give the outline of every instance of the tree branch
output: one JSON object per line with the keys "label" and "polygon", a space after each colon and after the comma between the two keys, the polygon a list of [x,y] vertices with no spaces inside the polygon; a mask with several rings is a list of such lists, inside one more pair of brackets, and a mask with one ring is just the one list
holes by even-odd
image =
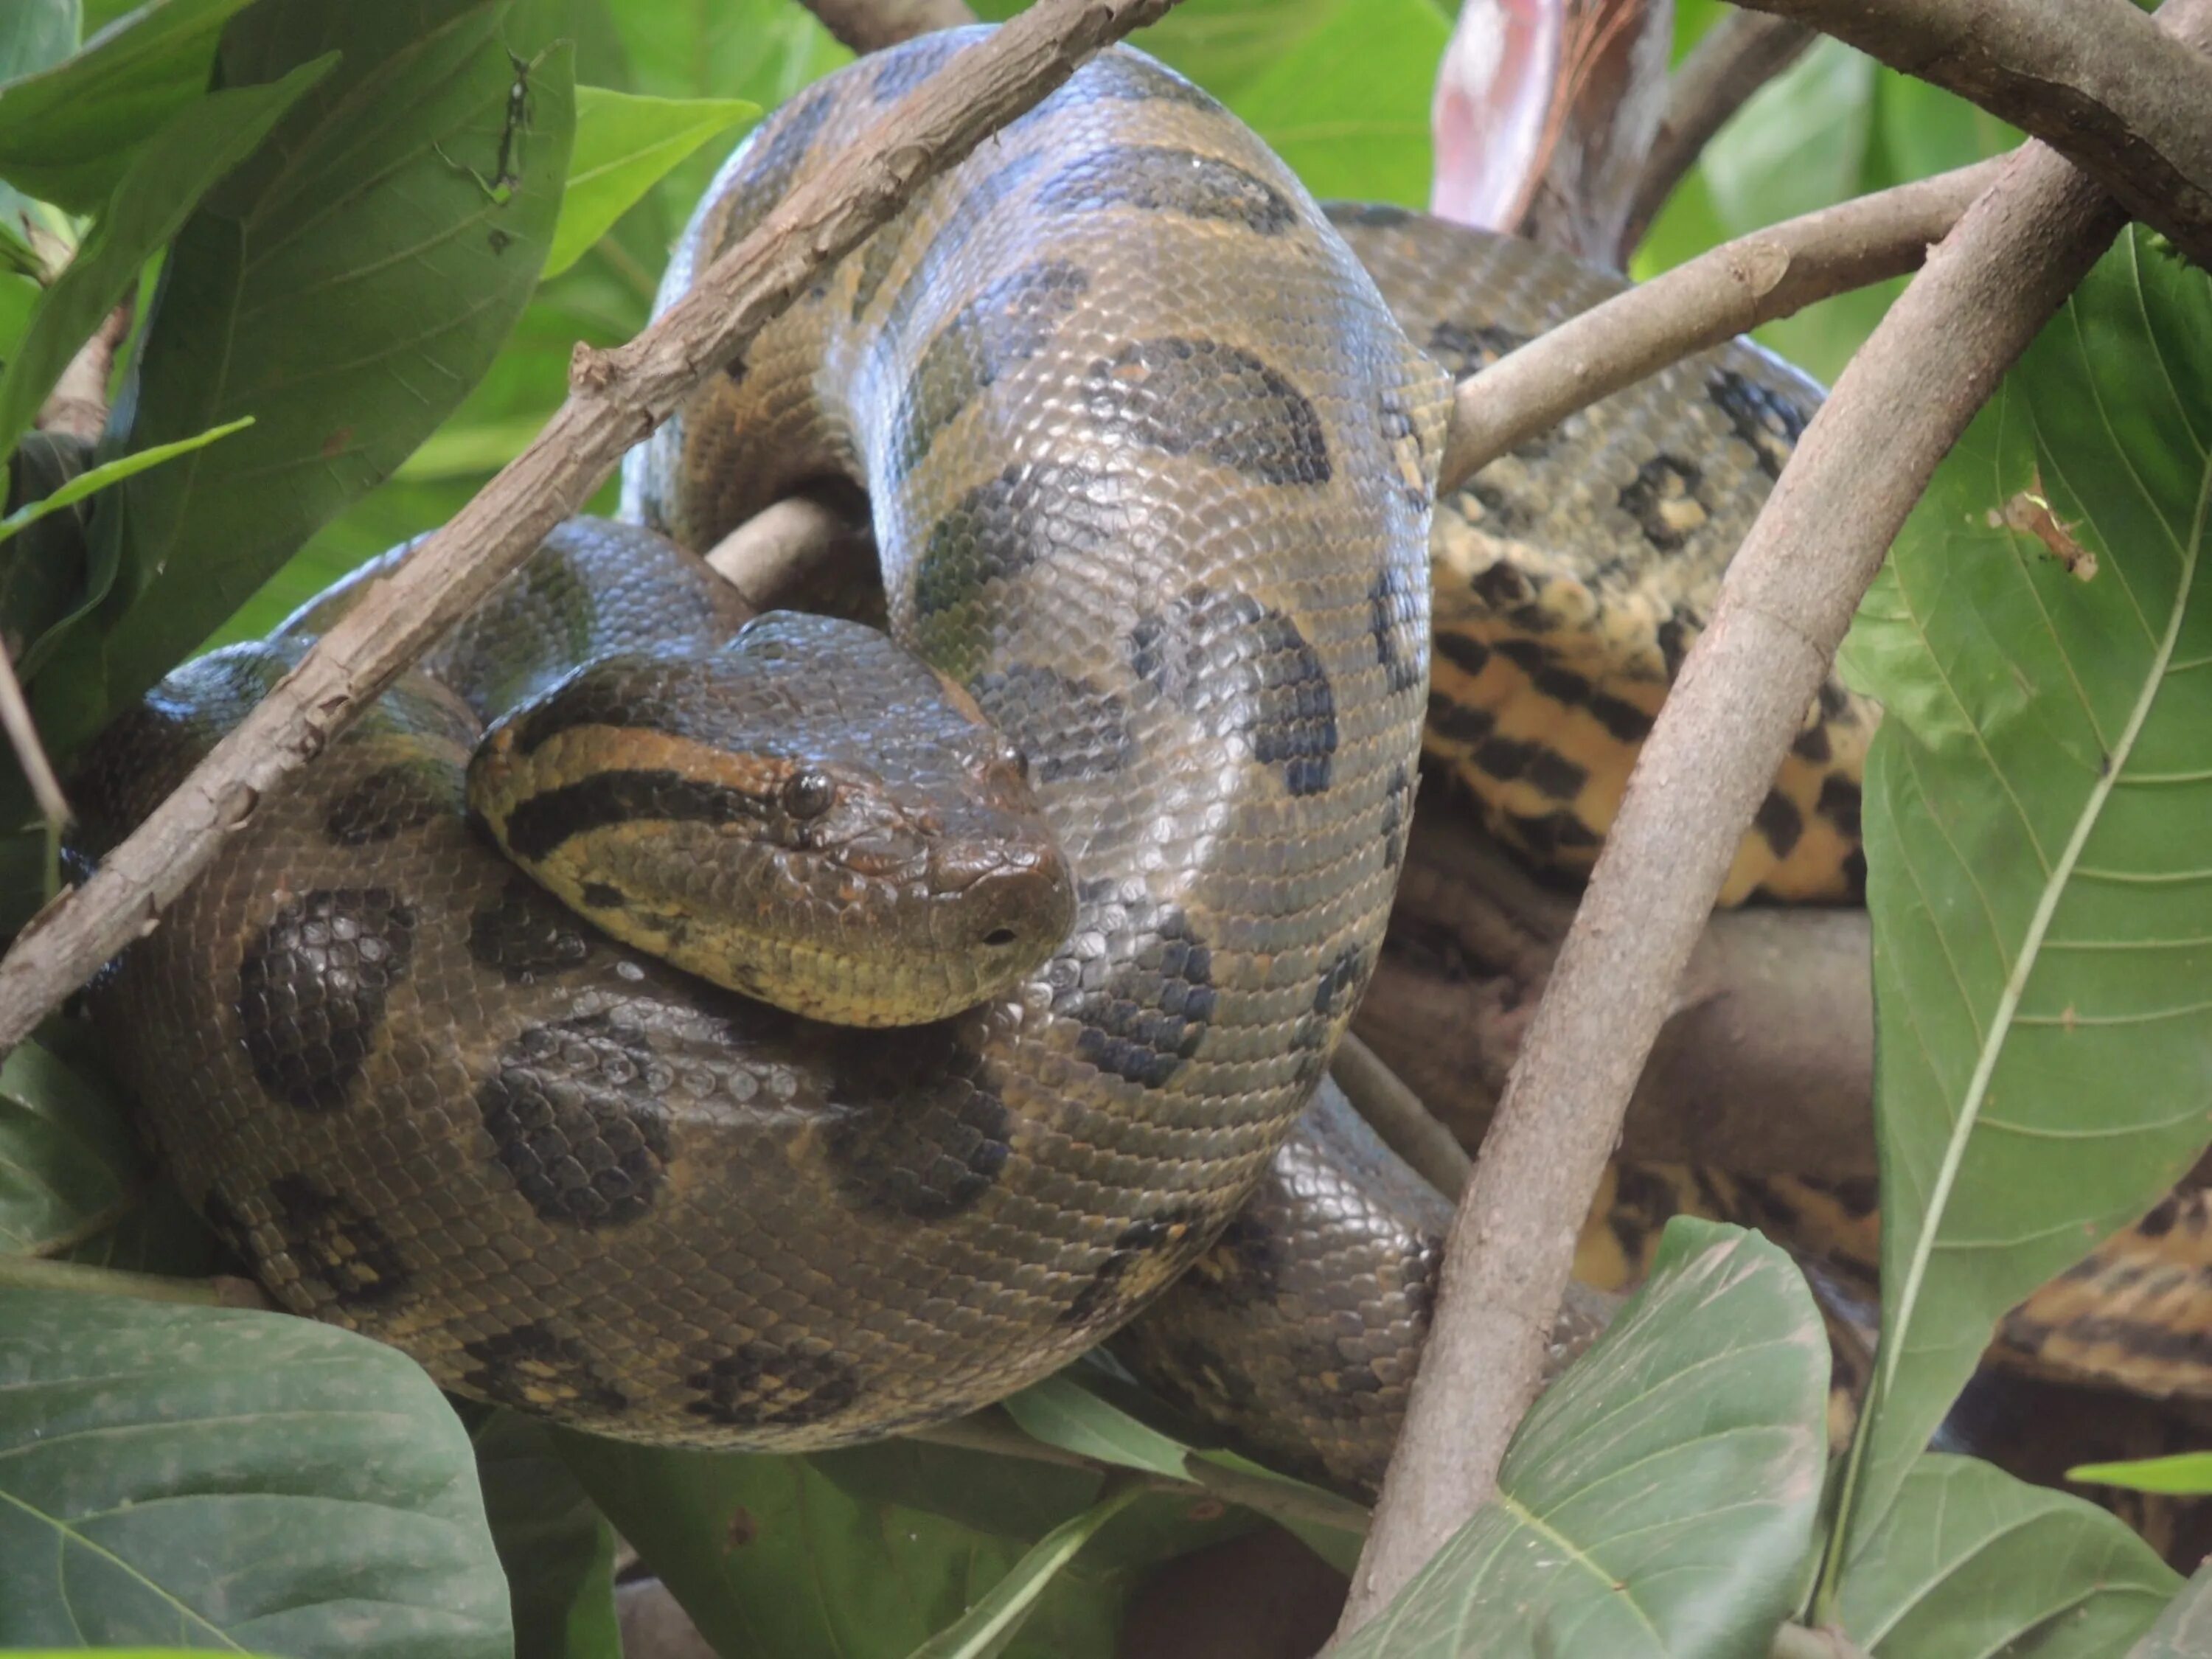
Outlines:
{"label": "tree branch", "polygon": [[1450,416],[1439,491],[1455,489],[1482,466],[1595,401],[1674,362],[1838,293],[1912,271],[2004,166],[2002,158],[1857,198],[1762,230],[1720,246],[1563,324],[1460,383]]}
{"label": "tree branch", "polygon": [[914,189],[1059,86],[1091,52],[1167,11],[1174,0],[1043,0],[954,58],[871,126],[835,167],[793,192],[759,229],[704,271],[692,291],[626,345],[609,352],[577,349],[568,397],[527,449],[347,615],[137,830],[110,854],[86,887],[41,911],[0,962],[0,1054],[14,1048],[53,1006],[156,918],[270,792],[281,788],[458,617],[520,562],[556,523],[579,510],[627,450],[674,411],[704,376],[728,361],[820,272],[892,216]]}
{"label": "tree branch", "polygon": [[[1543,1349],[1569,1276],[1577,1231],[1619,1135],[1624,1112],[1739,842],[1826,673],[1860,598],[1934,469],[2009,366],[2118,233],[2120,207],[2052,149],[2028,145],[1961,219],[1848,368],[1810,427],[1727,574],[1711,619],[1652,728],[1456,1215],[1442,1264],[1437,1312],[1340,1630],[1352,1632],[1377,1613],[1495,1488],[1499,1461],[1538,1384]],[[2170,0],[2160,20],[2195,45],[2212,37],[2212,0]]]}
{"label": "tree branch", "polygon": [[35,423],[39,430],[60,433],[89,444],[98,441],[108,416],[107,388],[117,350],[130,331],[133,307],[127,302],[114,308],[71,359],[39,410]]}
{"label": "tree branch", "polygon": [[2212,261],[2212,67],[2125,0],[1740,0],[1751,9],[1796,20],[1843,40],[1886,64],[1956,93],[2045,141],[2097,180],[2135,216],[2165,234],[2202,265]]}
{"label": "tree branch", "polygon": [[1622,268],[1669,197],[1714,136],[1759,88],[1796,61],[1815,39],[1813,32],[1790,20],[1731,10],[1713,25],[1671,77],[1667,104],[1639,177],[1613,263]]}
{"label": "tree branch", "polygon": [[963,0],[801,0],[805,6],[839,41],[859,54],[876,52],[926,33],[975,23],[980,20]]}

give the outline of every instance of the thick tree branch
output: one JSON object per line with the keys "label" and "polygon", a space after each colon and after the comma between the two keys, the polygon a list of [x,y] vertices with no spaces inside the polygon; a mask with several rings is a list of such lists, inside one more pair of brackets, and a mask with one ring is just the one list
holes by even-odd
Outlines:
{"label": "thick tree branch", "polygon": [[2099,181],[2137,218],[2166,234],[2201,264],[2212,263],[2212,67],[2126,0],[1739,0],[1751,9],[1793,19],[1843,40],[1882,62],[1951,90],[2042,139]]}
{"label": "thick tree branch", "polygon": [[1917,270],[1930,244],[1942,238],[2004,165],[2001,159],[1851,200],[1723,244],[1570,320],[1460,383],[1450,418],[1439,490],[1455,489],[1487,464],[1579,410],[1668,364],[1838,293]]}
{"label": "thick tree branch", "polygon": [[1815,38],[1813,32],[1790,20],[1730,11],[1711,27],[1671,77],[1666,106],[1638,182],[1613,263],[1622,268],[1664,204],[1712,137],[1757,90],[1797,60]]}
{"label": "thick tree branch", "polygon": [[827,267],[894,213],[915,187],[1061,84],[1090,52],[1169,10],[1174,0],[1044,0],[957,57],[873,124],[836,167],[792,193],[758,230],[704,271],[694,289],[627,345],[605,353],[578,348],[568,397],[531,446],[331,630],[158,810],[108,857],[87,886],[42,911],[0,962],[0,1054],[14,1048],[52,1008],[145,927],[209,862],[265,794],[283,786],[459,616],[476,604],[562,520],[579,510],[621,458]]}
{"label": "thick tree branch", "polygon": [[839,41],[856,52],[864,53],[880,50],[923,33],[975,23],[979,19],[963,0],[801,0],[806,7]]}
{"label": "thick tree branch", "polygon": [[[1654,726],[1462,1201],[1443,1255],[1437,1313],[1340,1629],[1354,1631],[1373,1616],[1496,1488],[1497,1468],[1540,1376],[1543,1347],[1568,1279],[1577,1231],[1618,1138],[1624,1112],[1737,845],[1825,674],[1858,601],[1935,467],[2010,365],[2116,234],[2124,219],[2119,206],[2052,149],[2029,145],[1964,216],[1851,362],[1809,428],[1726,577],[1711,619]],[[2212,37],[2212,0],[2171,0],[2160,21],[2196,46]]]}

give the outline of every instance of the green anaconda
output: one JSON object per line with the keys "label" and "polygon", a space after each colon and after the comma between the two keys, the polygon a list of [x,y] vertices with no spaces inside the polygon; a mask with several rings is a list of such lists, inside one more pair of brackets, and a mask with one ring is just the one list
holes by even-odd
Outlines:
{"label": "green anaconda", "polygon": [[[1818,393],[1751,347],[1710,352],[1574,418],[1431,510],[1450,378],[1607,292],[1604,280],[1535,249],[1390,210],[1321,211],[1280,162],[1208,96],[1136,52],[1117,47],[915,198],[631,456],[625,514],[699,548],[780,495],[837,478],[866,487],[893,629],[1012,743],[1073,876],[1073,921],[1012,991],[933,1023],[870,1031],[829,1025],[708,987],[589,926],[495,855],[467,818],[463,777],[483,728],[604,653],[712,653],[743,618],[707,567],[644,529],[580,520],[565,528],[287,793],[267,802],[94,999],[183,1190],[283,1304],[395,1342],[450,1388],[633,1439],[798,1449],[894,1433],[992,1402],[1129,1325],[1122,1351],[1291,1462],[1354,1486],[1375,1479],[1418,1354],[1444,1210],[1317,1085],[1375,960],[1426,743],[1522,848],[1572,864],[1597,844],[1633,752],[1727,557]],[[536,744],[597,770],[541,778],[533,839],[555,851],[641,813],[684,826],[751,822],[799,845],[823,795],[804,757],[682,779],[664,715],[619,698],[573,700]],[[111,834],[144,811],[362,588],[348,582],[270,637],[188,664],[102,740],[78,795]],[[968,36],[955,32],[868,58],[811,88],[761,126],[717,179],[671,262],[663,301]],[[1837,692],[1817,706],[1738,866],[1734,890],[1839,896],[1852,884],[1863,708]],[[684,931],[614,870],[579,862],[567,887],[583,914],[635,936]]]}

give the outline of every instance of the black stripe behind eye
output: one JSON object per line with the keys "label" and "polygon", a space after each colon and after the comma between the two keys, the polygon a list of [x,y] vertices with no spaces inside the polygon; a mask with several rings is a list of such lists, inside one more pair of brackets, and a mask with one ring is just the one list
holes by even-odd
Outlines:
{"label": "black stripe behind eye", "polygon": [[506,823],[505,841],[516,857],[538,860],[574,836],[628,822],[695,822],[715,824],[760,820],[765,815],[761,802],[739,790],[690,778],[669,769],[606,772],[526,798],[515,806]]}

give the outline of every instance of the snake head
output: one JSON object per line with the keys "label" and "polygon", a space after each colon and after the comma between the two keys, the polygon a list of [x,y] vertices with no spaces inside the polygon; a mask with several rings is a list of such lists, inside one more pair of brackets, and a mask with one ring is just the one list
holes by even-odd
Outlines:
{"label": "snake head", "polygon": [[1073,878],[1028,787],[1025,761],[961,689],[873,629],[818,617],[772,612],[708,655],[617,654],[587,665],[496,722],[477,750],[469,774],[470,808],[511,859],[571,907],[616,937],[718,983],[796,1012],[836,1024],[877,1026],[923,1024],[1006,994],[1050,957],[1074,921]]}

